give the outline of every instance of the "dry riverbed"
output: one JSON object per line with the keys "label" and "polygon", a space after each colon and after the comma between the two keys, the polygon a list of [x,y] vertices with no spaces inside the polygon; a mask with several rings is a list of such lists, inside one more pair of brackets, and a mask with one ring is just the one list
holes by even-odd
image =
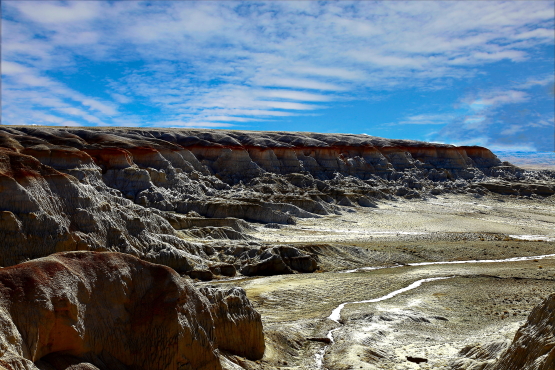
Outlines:
{"label": "dry riverbed", "polygon": [[[376,208],[358,208],[353,212],[313,219],[302,219],[295,225],[277,229],[260,228],[251,235],[267,243],[292,244],[318,256],[321,269],[318,273],[275,276],[211,283],[242,286],[263,318],[268,345],[263,361],[252,362],[230,357],[246,369],[464,369],[494,360],[511,340],[533,306],[555,290],[555,256],[518,260],[514,258],[555,254],[555,204],[553,199],[538,200],[450,195],[427,200],[381,202]],[[424,282],[419,286],[392,296],[391,294],[420,280],[441,277],[445,279]],[[335,322],[330,316],[340,304],[345,304]],[[372,270],[356,270],[365,266],[380,267]],[[427,264],[422,262],[453,262],[468,262]],[[379,302],[356,303],[381,298]],[[475,260],[491,260],[481,264]]]}

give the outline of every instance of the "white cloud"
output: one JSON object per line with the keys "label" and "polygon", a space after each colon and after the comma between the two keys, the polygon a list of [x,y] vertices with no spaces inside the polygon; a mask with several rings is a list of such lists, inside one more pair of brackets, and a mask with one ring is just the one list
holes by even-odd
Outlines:
{"label": "white cloud", "polygon": [[319,102],[323,102],[332,100],[332,97],[324,95],[309,93],[300,91],[286,90],[263,90],[257,93],[261,96],[273,98],[280,98],[292,100],[307,101]]}
{"label": "white cloud", "polygon": [[243,122],[247,122],[258,121],[255,119],[242,117],[232,116],[207,116],[203,118],[203,120],[210,121],[226,121]]}
{"label": "white cloud", "polygon": [[481,146],[488,146],[488,145],[491,141],[490,137],[486,136],[476,136],[474,137],[469,139],[461,140],[451,140],[447,143],[459,146],[476,146],[474,145]]}
{"label": "white cloud", "polygon": [[501,131],[500,134],[503,135],[513,135],[524,130],[525,129],[521,126],[519,125],[512,125],[507,128]]}
{"label": "white cloud", "polygon": [[26,1],[18,1],[15,5],[21,13],[33,21],[41,23],[54,23],[77,22],[86,21],[96,17],[99,13],[99,4],[96,2],[81,1],[67,2],[65,5],[60,3],[56,4],[48,2]]}
{"label": "white cloud", "polygon": [[484,128],[485,130],[486,124],[486,116],[468,116],[464,118],[463,125],[464,129],[469,130],[483,131]]}
{"label": "white cloud", "polygon": [[115,93],[110,93],[113,99],[122,104],[126,104],[131,102],[132,100],[132,99],[124,95]]}
{"label": "white cloud", "polygon": [[555,37],[553,29],[539,28],[537,29],[520,33],[513,36],[513,38],[518,39],[540,38],[545,38],[552,39]]}
{"label": "white cloud", "polygon": [[183,121],[163,121],[161,122],[156,122],[154,126],[163,127],[187,127],[206,128],[229,127],[233,127],[233,124],[217,122],[190,121],[187,122]]}
{"label": "white cloud", "polygon": [[509,144],[503,144],[497,143],[488,145],[488,148],[494,152],[518,151],[519,152],[536,152],[537,150],[536,146],[532,143],[520,143],[516,142]]}
{"label": "white cloud", "polygon": [[0,67],[1,71],[3,75],[12,75],[24,73],[28,71],[28,68],[25,67],[20,64],[8,61],[2,61]]}
{"label": "white cloud", "polygon": [[204,111],[206,114],[235,115],[247,116],[268,117],[285,117],[294,115],[297,113],[290,112],[273,110],[251,109],[242,109],[227,108],[223,109],[212,109]]}
{"label": "white cloud", "polygon": [[104,114],[109,115],[113,115],[117,113],[117,109],[112,105],[103,103],[94,99],[84,97],[80,94],[73,94],[71,97],[72,99],[80,102],[84,105],[94,109]]}
{"label": "white cloud", "polygon": [[305,89],[313,90],[336,91],[341,91],[346,89],[335,84],[317,81],[317,80],[304,79],[300,78],[274,77],[260,77],[252,81],[256,84],[260,86],[281,87],[285,87]]}
{"label": "white cloud", "polygon": [[427,59],[419,56],[413,56],[403,57],[379,54],[372,50],[358,51],[359,50],[349,52],[349,56],[358,60],[369,63],[376,66],[383,67],[390,67],[397,68],[401,67],[413,69],[418,69],[423,68],[429,64]]}
{"label": "white cloud", "polygon": [[554,82],[555,78],[552,74],[551,75],[547,75],[542,77],[534,77],[528,78],[526,82],[519,84],[515,85],[515,88],[520,89],[528,89],[535,86],[545,86],[549,84]]}
{"label": "white cloud", "polygon": [[[334,102],[368,96],[371,92],[416,87],[422,89],[439,89],[447,85],[445,79],[470,78],[476,74],[476,69],[501,60],[509,60],[518,63],[531,58],[538,45],[549,45],[553,40],[553,2],[265,2],[103,2],[91,1],[45,2],[19,1],[3,3],[2,44],[2,73],[13,78],[10,84],[48,92],[70,106],[83,112],[80,117],[91,122],[93,115],[101,122],[127,122],[119,113],[119,104],[133,103],[161,111],[162,121],[180,122],[177,117],[189,117],[182,122],[207,121],[205,117],[236,117],[236,123],[243,117],[280,117],[296,115],[332,106]],[[49,71],[79,74],[87,71],[87,62],[98,62],[113,65],[124,65],[128,62],[140,62],[140,67],[129,68],[116,74],[96,77],[112,79],[100,90],[112,97],[113,102],[86,93],[86,86],[80,91],[73,90],[49,77]],[[515,87],[512,91],[474,97],[468,104],[480,109],[525,101],[530,98]],[[440,124],[444,122],[439,116],[408,116],[404,124]]]}
{"label": "white cloud", "polygon": [[[8,124],[15,122],[28,122],[37,123],[71,126],[81,125],[79,123],[59,116],[54,113],[78,117],[86,122],[101,125],[106,124],[102,118],[106,115],[117,115],[117,109],[113,104],[100,101],[86,96],[48,77],[39,75],[36,69],[22,66],[16,63],[8,62],[3,62],[1,67],[6,68],[8,72],[3,80],[2,89],[3,123]],[[23,115],[22,119],[18,119],[17,115]]]}
{"label": "white cloud", "polygon": [[[40,112],[33,112],[31,122],[38,122],[42,121],[51,124],[62,126],[72,126],[76,127],[82,125],[77,122],[70,120],[57,116]],[[28,124],[36,124],[34,123],[25,123]]]}
{"label": "white cloud", "polygon": [[436,136],[447,142],[464,143],[469,143],[473,142],[493,150],[515,150],[525,148],[533,151],[538,150],[553,150],[553,114],[536,112],[537,95],[533,96],[530,91],[523,91],[534,86],[545,86],[552,82],[553,76],[540,76],[530,77],[524,82],[514,82],[505,89],[496,88],[471,93],[461,98],[462,104],[456,109],[467,109],[466,115],[455,119],[449,124],[443,127]]}
{"label": "white cloud", "polygon": [[443,125],[448,123],[453,120],[455,116],[452,114],[422,114],[406,117],[406,119],[398,123],[401,124],[426,125]]}
{"label": "white cloud", "polygon": [[361,79],[365,77],[363,71],[350,70],[339,68],[328,67],[308,66],[299,66],[297,67],[293,67],[288,70],[303,75],[312,75],[337,78],[348,80],[354,80]]}
{"label": "white cloud", "polygon": [[516,90],[509,90],[502,92],[491,92],[485,97],[480,98],[474,101],[471,105],[473,104],[483,106],[489,106],[496,105],[496,106],[504,104],[518,103],[526,101],[530,98],[525,92]]}

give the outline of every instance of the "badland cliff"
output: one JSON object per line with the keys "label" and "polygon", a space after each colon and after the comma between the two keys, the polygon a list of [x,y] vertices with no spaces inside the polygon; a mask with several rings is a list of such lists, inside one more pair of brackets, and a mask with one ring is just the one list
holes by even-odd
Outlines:
{"label": "badland cliff", "polygon": [[[196,278],[209,279],[215,274],[233,276],[238,271],[245,275],[303,272],[313,272],[318,262],[295,248],[283,246],[269,248],[249,239],[241,232],[249,226],[244,220],[272,225],[295,223],[295,219],[344,212],[355,206],[372,207],[376,199],[396,197],[412,198],[447,192],[508,192],[517,195],[551,195],[555,191],[552,185],[542,182],[542,177],[502,162],[486,148],[466,147],[401,140],[389,140],[363,135],[163,129],[108,129],[1,127],[0,132],[0,241],[3,246],[0,265],[8,266],[57,252],[78,250],[115,251],[131,254],[145,260],[166,265]],[[231,248],[217,243],[201,244],[183,240],[182,235],[214,239],[237,239]]]}

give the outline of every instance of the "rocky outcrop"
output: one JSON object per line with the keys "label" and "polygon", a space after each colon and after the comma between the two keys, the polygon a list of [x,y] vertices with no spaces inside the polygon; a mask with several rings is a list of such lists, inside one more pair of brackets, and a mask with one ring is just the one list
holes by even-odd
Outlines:
{"label": "rocky outcrop", "polygon": [[224,290],[213,287],[204,287],[199,290],[210,302],[210,312],[214,318],[215,340],[218,348],[247,358],[253,360],[261,359],[264,355],[265,347],[261,317],[259,313],[254,310],[247,299],[245,291],[241,288],[236,287]]}
{"label": "rocky outcrop", "polygon": [[198,244],[188,243],[177,237],[174,229],[158,210],[148,210],[122,197],[113,194],[113,190],[100,182],[93,184],[80,182],[74,177],[41,163],[35,158],[12,151],[0,148],[0,214],[1,222],[0,242],[3,247],[0,256],[0,265],[9,266],[26,260],[46,256],[56,252],[80,250],[119,251],[156,262],[160,262],[182,271],[187,271],[207,257]]}
{"label": "rocky outcrop", "polygon": [[176,230],[209,227],[219,227],[217,228],[226,227],[230,228],[238,232],[242,232],[256,230],[250,224],[241,219],[229,217],[225,218],[212,218],[190,217],[185,217],[179,214],[171,213],[167,213],[162,216],[167,219]]}
{"label": "rocky outcrop", "polygon": [[551,196],[555,194],[555,184],[543,183],[516,183],[505,181],[489,181],[478,184],[490,191],[501,194],[510,195],[531,196],[529,195],[536,194],[542,196]]}
{"label": "rocky outcrop", "polygon": [[266,173],[282,175],[304,173],[320,180],[332,180],[337,173],[362,179],[369,179],[376,175],[387,178],[396,172],[411,169],[448,171],[451,177],[472,177],[480,173],[488,173],[502,163],[488,149],[477,147],[460,147],[403,140],[390,140],[363,135],[270,132],[254,132],[203,130],[96,129],[10,128],[0,128],[0,146],[33,156],[43,163],[59,170],[71,170],[76,174],[83,174],[81,168],[97,167],[101,170],[103,181],[140,203],[157,202],[151,192],[141,193],[154,186],[166,188],[187,187],[191,195],[203,192],[206,187],[221,190],[239,182],[256,178]]}
{"label": "rocky outcrop", "polygon": [[[262,250],[251,250],[242,255],[243,265],[239,271],[244,275],[249,276],[264,275],[287,274],[295,273],[294,271],[307,273],[314,272],[318,267],[317,262],[314,257],[303,253],[296,248],[285,246],[276,246]],[[251,253],[255,251],[259,253]]]}
{"label": "rocky outcrop", "polygon": [[549,370],[555,368],[555,294],[552,294],[532,310],[525,323],[517,332],[511,344],[494,364],[487,366],[486,369],[491,370]]}
{"label": "rocky outcrop", "polygon": [[459,352],[457,358],[451,361],[449,365],[449,370],[482,370],[486,369],[488,365],[492,365],[503,351],[508,347],[507,341],[499,341],[501,342],[496,342],[484,344],[477,343],[463,347]]}
{"label": "rocky outcrop", "polygon": [[252,308],[241,288],[223,291],[213,288],[203,290],[204,295],[168,267],[148,263],[128,255],[117,253],[66,252],[0,270],[0,368],[17,370],[110,369],[199,369],[212,370],[221,369],[218,348],[234,354],[254,359],[260,359],[265,351],[260,315]]}

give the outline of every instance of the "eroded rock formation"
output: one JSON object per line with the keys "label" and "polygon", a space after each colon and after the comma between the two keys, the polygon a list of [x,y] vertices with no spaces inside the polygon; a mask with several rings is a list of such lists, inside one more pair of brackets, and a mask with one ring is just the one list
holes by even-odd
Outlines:
{"label": "eroded rock formation", "polygon": [[213,287],[204,287],[199,290],[207,298],[210,303],[210,311],[214,319],[215,341],[218,348],[247,358],[252,360],[256,360],[263,357],[265,349],[262,323],[260,314],[253,309],[248,300],[243,289],[237,287],[225,290],[220,289]]}
{"label": "eroded rock formation", "polygon": [[[294,224],[297,219],[340,213],[351,207],[373,207],[377,199],[396,197],[413,198],[446,192],[506,192],[507,184],[496,180],[500,177],[507,181],[523,180],[515,195],[551,195],[555,190],[552,181],[543,185],[541,175],[532,175],[499,160],[488,149],[398,140],[389,140],[363,135],[163,129],[116,129],[17,127],[0,127],[0,242],[3,246],[0,265],[8,266],[57,252],[78,250],[119,251],[153,262],[164,264],[194,277],[209,279],[221,263],[232,264],[236,270],[249,274],[262,274],[314,270],[315,259],[299,251],[286,254],[267,251],[244,233],[250,227],[245,221],[269,224]],[[257,250],[247,256],[212,246],[210,241],[219,239],[243,241],[243,247]],[[203,239],[203,245],[190,241]]]}
{"label": "eroded rock formation", "polygon": [[129,255],[118,253],[66,252],[0,270],[0,369],[20,370],[87,369],[113,370],[138,369],[151,370],[162,369],[221,370],[218,349],[253,359],[260,359],[264,352],[264,341],[260,316],[252,307],[241,288],[223,291],[213,288],[205,288],[202,294],[170,268],[145,262]]}
{"label": "eroded rock formation", "polygon": [[487,367],[488,370],[549,370],[555,368],[555,294],[552,294],[532,310],[525,323],[517,332],[510,346],[503,352],[498,360],[493,364]]}

